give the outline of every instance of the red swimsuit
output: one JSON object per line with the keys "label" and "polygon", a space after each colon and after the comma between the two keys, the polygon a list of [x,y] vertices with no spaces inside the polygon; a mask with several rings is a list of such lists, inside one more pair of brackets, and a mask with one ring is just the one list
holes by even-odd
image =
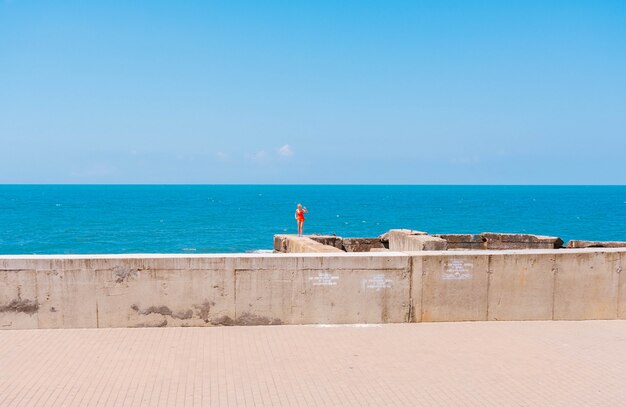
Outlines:
{"label": "red swimsuit", "polygon": [[305,220],[304,215],[304,210],[296,210],[296,213],[297,221],[303,221]]}

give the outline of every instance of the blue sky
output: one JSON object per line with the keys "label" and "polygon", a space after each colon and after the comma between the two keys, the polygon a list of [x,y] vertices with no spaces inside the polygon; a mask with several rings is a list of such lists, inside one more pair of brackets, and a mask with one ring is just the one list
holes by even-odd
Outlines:
{"label": "blue sky", "polygon": [[626,1],[429,1],[260,2],[54,1],[0,0],[0,183],[404,183],[433,184],[626,184]]}

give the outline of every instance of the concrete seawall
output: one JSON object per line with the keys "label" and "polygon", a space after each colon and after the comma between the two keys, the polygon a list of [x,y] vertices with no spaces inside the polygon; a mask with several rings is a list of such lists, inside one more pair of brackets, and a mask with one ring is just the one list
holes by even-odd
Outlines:
{"label": "concrete seawall", "polygon": [[0,256],[0,329],[111,327],[371,323],[495,320],[553,320],[626,319],[626,279],[621,271],[626,267],[626,248],[493,251],[423,251],[417,252],[250,254],[224,255],[114,255],[92,256]]}

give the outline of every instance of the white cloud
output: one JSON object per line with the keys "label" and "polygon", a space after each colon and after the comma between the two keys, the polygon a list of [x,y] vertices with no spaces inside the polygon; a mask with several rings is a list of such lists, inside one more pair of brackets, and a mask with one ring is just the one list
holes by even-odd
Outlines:
{"label": "white cloud", "polygon": [[292,148],[287,144],[284,145],[278,149],[277,148],[277,153],[281,156],[286,157],[290,157],[294,155]]}

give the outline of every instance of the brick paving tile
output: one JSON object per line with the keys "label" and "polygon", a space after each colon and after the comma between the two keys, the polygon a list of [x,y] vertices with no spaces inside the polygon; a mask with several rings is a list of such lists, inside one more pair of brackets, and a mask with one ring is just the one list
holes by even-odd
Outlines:
{"label": "brick paving tile", "polygon": [[43,406],[234,406],[242,407],[265,406],[571,406],[626,406],[626,321],[547,321],[543,322],[495,322],[325,326],[273,326],[251,327],[97,329],[0,331],[0,407]]}

